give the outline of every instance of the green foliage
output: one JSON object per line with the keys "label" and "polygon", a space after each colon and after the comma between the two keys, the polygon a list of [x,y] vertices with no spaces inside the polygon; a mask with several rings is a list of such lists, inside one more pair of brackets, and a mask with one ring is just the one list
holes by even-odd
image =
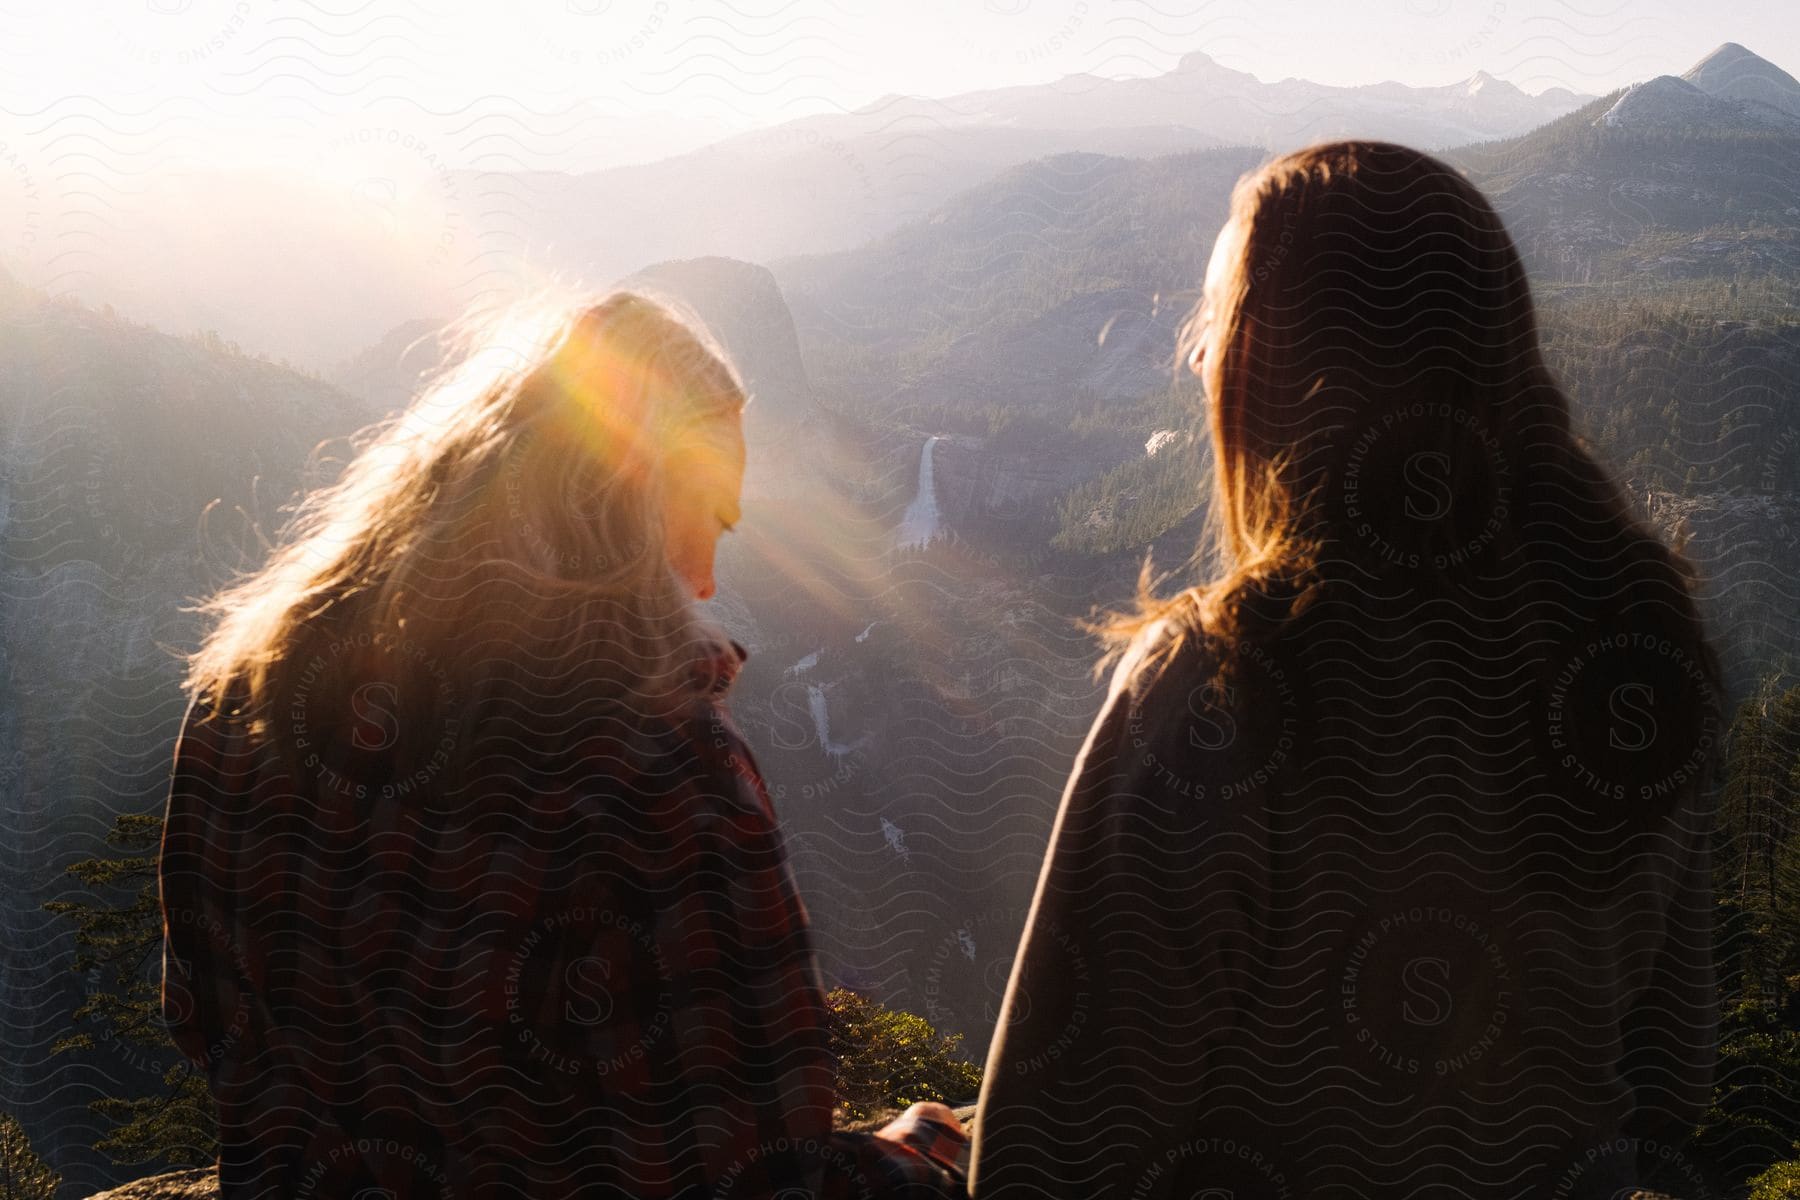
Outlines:
{"label": "green foliage", "polygon": [[962,1037],[939,1034],[926,1020],[912,1013],[891,1010],[855,992],[839,988],[829,993],[832,1049],[838,1060],[838,1093],[842,1119],[862,1121],[883,1110],[928,1100],[954,1104],[974,1099],[980,1087],[981,1069],[962,1058]]}
{"label": "green foliage", "polygon": [[0,1112],[0,1200],[52,1200],[61,1178],[34,1151],[21,1123],[9,1113]]}
{"label": "green foliage", "polygon": [[[1776,1164],[1750,1180],[1748,1200],[1800,1200],[1800,1158]],[[1794,1147],[1796,1154],[1800,1154],[1800,1144]]]}
{"label": "green foliage", "polygon": [[1736,935],[1723,958],[1739,1000],[1787,1016],[1792,1027],[1800,1028],[1800,684],[1782,689],[1771,675],[1740,706],[1730,730],[1726,782],[1721,796],[1719,861],[1715,865],[1715,888]]}
{"label": "green foliage", "polygon": [[1179,434],[1153,455],[1146,454],[1130,459],[1067,493],[1058,505],[1059,529],[1051,543],[1058,549],[1093,555],[1103,555],[1140,547],[1185,519],[1205,500],[1206,470],[1195,443]]}
{"label": "green foliage", "polygon": [[1150,392],[1131,403],[1096,399],[1079,401],[1073,415],[1067,422],[1068,431],[1079,438],[1124,433],[1147,435],[1159,429],[1186,429],[1198,420],[1198,389],[1181,380],[1162,390]]}
{"label": "green foliage", "polygon": [[1783,686],[1779,675],[1771,675],[1740,705],[1726,738],[1727,760],[1714,853],[1714,888],[1719,908],[1715,931],[1723,1007],[1713,1103],[1693,1138],[1697,1154],[1756,1196],[1789,1196],[1800,1174],[1800,1110],[1794,1099],[1800,1095],[1800,686]]}
{"label": "green foliage", "polygon": [[1695,1141],[1708,1158],[1741,1169],[1748,1162],[1751,1171],[1787,1158],[1800,1137],[1800,1111],[1792,1102],[1800,1092],[1800,1030],[1785,1027],[1768,1008],[1752,1003],[1738,1003],[1723,1015],[1713,1104],[1695,1132]]}
{"label": "green foliage", "polygon": [[162,1090],[134,1097],[105,1097],[90,1102],[90,1108],[113,1125],[94,1145],[119,1163],[161,1162],[176,1166],[202,1166],[217,1160],[216,1112],[204,1078],[195,1075],[175,1048],[161,1019],[160,978],[162,934],[156,867],[162,824],[161,815],[125,814],[118,817],[106,840],[125,853],[118,857],[84,859],[67,867],[67,873],[100,895],[95,901],[49,901],[44,908],[74,921],[77,952],[73,968],[87,979],[87,995],[71,1015],[71,1022],[85,1027],[53,1044],[51,1053],[96,1052],[161,1068]]}
{"label": "green foliage", "polygon": [[1621,471],[1635,491],[1800,493],[1800,452],[1781,452],[1800,446],[1800,411],[1787,402],[1792,380],[1800,373],[1800,306],[1800,288],[1766,279],[1741,288],[1735,301],[1720,281],[1640,287],[1567,288],[1556,291],[1541,313],[1546,362],[1572,399],[1578,419],[1611,466]]}

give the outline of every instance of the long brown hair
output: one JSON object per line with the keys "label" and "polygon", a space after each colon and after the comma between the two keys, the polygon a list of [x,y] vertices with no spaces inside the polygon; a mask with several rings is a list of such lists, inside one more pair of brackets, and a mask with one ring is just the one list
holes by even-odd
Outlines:
{"label": "long brown hair", "polygon": [[[1537,597],[1518,612],[1573,614],[1575,622],[1616,620],[1628,596],[1654,590],[1658,627],[1672,632],[1702,666],[1707,680],[1694,696],[1717,695],[1718,665],[1701,627],[1687,562],[1651,531],[1572,425],[1569,400],[1545,365],[1530,288],[1520,254],[1493,206],[1463,174],[1430,155],[1388,142],[1351,140],[1317,144],[1273,159],[1240,179],[1231,198],[1224,270],[1184,326],[1179,350],[1205,382],[1213,482],[1203,560],[1212,577],[1169,598],[1156,596],[1147,564],[1137,606],[1098,625],[1114,657],[1157,636],[1150,669],[1191,636],[1204,635],[1228,648],[1241,637],[1267,636],[1323,593],[1351,594],[1378,581],[1399,581],[1415,592],[1456,595],[1458,590]],[[1522,646],[1529,631],[1511,630],[1506,640]]]}
{"label": "long brown hair", "polygon": [[747,401],[740,379],[702,327],[642,294],[622,292],[579,303],[542,300],[464,323],[454,363],[403,412],[358,434],[359,451],[335,483],[304,498],[267,562],[197,605],[213,624],[188,664],[185,688],[250,719],[254,733],[285,732],[287,741],[341,739],[372,713],[408,730],[423,760],[433,743],[454,741],[482,698],[532,697],[565,716],[570,695],[597,696],[636,717],[668,712],[710,685],[705,672],[723,638],[699,619],[664,555],[665,448],[686,429],[741,409]]}

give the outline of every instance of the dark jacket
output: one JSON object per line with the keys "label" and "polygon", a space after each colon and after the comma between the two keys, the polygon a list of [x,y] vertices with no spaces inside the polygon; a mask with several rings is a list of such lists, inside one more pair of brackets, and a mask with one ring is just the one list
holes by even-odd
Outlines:
{"label": "dark jacket", "polygon": [[1248,639],[1230,656],[1201,636],[1190,637],[1159,672],[1146,666],[1167,625],[1120,665],[1064,794],[986,1068],[970,1169],[976,1200],[1022,1197],[1612,1197],[1652,1165],[1697,1182],[1677,1145],[1709,1102],[1716,1029],[1709,870],[1710,790],[1694,767],[1705,733],[1664,720],[1655,776],[1594,748],[1595,683],[1664,670],[1647,656],[1613,655],[1590,629],[1532,655],[1497,655],[1469,635],[1469,614],[1397,597],[1389,619],[1370,625],[1366,602],[1336,613],[1325,603],[1273,640]]}
{"label": "dark jacket", "polygon": [[[191,706],[176,751],[159,872],[166,934],[163,1008],[177,1044],[207,1079],[218,1106],[222,1197],[768,1197],[792,1188],[842,1197],[954,1192],[944,1171],[911,1148],[867,1135],[833,1134],[834,1074],[820,974],[773,810],[751,755],[716,696],[684,722],[641,731],[615,719],[557,720],[562,751],[576,766],[548,773],[515,728],[478,756],[456,789],[445,778],[379,783],[378,755],[358,757],[359,730],[310,737],[299,781],[231,716],[202,724]],[[718,672],[720,694],[738,665],[736,656]]]}

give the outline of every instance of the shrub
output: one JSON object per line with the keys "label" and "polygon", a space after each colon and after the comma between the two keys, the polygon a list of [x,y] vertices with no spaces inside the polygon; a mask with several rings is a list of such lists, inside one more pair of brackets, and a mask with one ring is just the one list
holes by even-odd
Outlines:
{"label": "shrub", "polygon": [[841,1120],[865,1121],[887,1108],[902,1108],[919,1101],[936,1101],[953,1104],[972,1100],[980,1088],[981,1070],[963,1057],[961,1035],[943,1035],[916,1014],[889,1009],[862,995],[842,988],[829,992],[832,1049],[838,1060],[838,1091]]}
{"label": "shrub", "polygon": [[[1800,1159],[1775,1164],[1749,1181],[1749,1200],[1800,1200]],[[1796,1152],[1800,1152],[1800,1146],[1795,1146]]]}

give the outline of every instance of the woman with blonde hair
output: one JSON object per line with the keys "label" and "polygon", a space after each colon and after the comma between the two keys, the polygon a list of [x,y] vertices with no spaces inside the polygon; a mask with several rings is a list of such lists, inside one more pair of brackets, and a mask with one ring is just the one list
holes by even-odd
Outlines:
{"label": "woman with blonde hair", "polygon": [[269,562],[201,605],[213,624],[189,667],[190,704],[177,748],[159,871],[166,938],[162,1006],[175,1040],[215,1096],[223,1197],[937,1195],[961,1190],[949,1167],[961,1129],[943,1106],[919,1106],[879,1134],[833,1133],[834,1075],[820,975],[768,793],[723,704],[743,651],[697,615],[692,601],[712,596],[715,544],[739,520],[745,390],[723,355],[698,327],[638,294],[618,293],[493,340],[372,435],[335,484],[309,496]]}
{"label": "woman with blonde hair", "polygon": [[1212,459],[1212,578],[1114,619],[1107,630],[1122,659],[1063,796],[990,1053],[974,1133],[970,1193],[987,1197],[1607,1197],[1625,1195],[1659,1167],[1669,1191],[1705,1189],[1679,1145],[1709,1103],[1716,1034],[1708,864],[1719,681],[1682,559],[1648,530],[1572,428],[1569,402],[1544,365],[1526,272],[1502,221],[1475,186],[1439,159],[1388,142],[1321,143],[1275,159],[1239,182],[1182,347],[1204,389]]}

